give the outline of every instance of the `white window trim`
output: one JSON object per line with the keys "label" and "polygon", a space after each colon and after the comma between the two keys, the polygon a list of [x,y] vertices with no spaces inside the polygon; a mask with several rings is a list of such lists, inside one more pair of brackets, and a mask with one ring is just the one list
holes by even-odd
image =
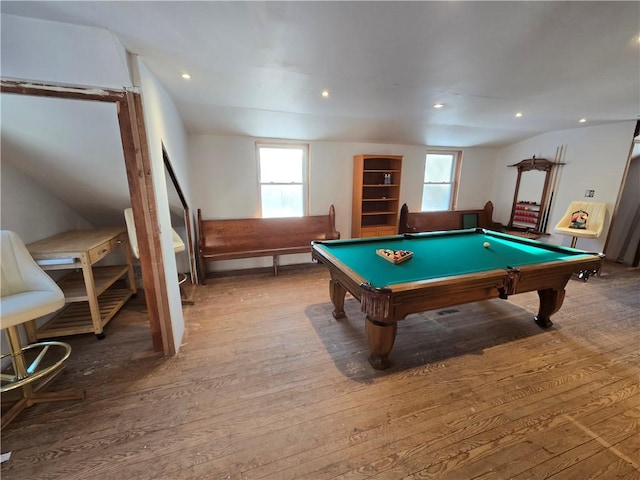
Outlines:
{"label": "white window trim", "polygon": [[[427,155],[432,154],[448,154],[455,155],[455,164],[453,170],[452,180],[449,182],[425,182],[423,174],[422,190],[424,193],[424,185],[452,185],[451,198],[448,210],[439,210],[442,211],[455,211],[457,206],[459,186],[463,152],[462,150],[448,149],[444,150],[430,149],[426,153],[424,159],[424,173],[426,173],[427,163]],[[421,197],[421,206],[423,200]]]}
{"label": "white window trim", "polygon": [[[303,180],[302,184],[303,190],[303,216],[309,216],[309,144],[303,143],[282,141],[260,140],[255,142],[255,155],[257,166],[256,170],[257,174],[256,183],[257,184],[258,196],[257,196],[259,205],[258,212],[260,218],[263,218],[262,205],[262,190],[261,173],[260,148],[266,147],[277,148],[281,148],[302,149],[303,153]],[[279,185],[275,183],[269,183],[272,185]],[[290,183],[281,185],[291,185]]]}

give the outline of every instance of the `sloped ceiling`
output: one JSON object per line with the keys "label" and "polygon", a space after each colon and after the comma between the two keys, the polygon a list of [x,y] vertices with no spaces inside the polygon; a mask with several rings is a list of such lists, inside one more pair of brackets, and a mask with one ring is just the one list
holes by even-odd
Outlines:
{"label": "sloped ceiling", "polygon": [[[102,102],[9,94],[0,94],[2,120],[1,139],[2,163],[6,162],[21,170],[65,203],[95,227],[124,225],[123,210],[131,205],[121,140],[115,104]],[[168,185],[169,201],[175,222],[180,224],[182,210],[180,201],[173,186]]]}
{"label": "sloped ceiling", "polygon": [[[544,132],[637,119],[640,107],[640,2],[152,2],[0,2],[1,13],[108,29],[132,53],[138,54],[174,100],[188,132],[292,139],[410,144],[437,146],[504,146]],[[12,149],[29,150],[27,158],[37,158],[40,152],[55,152],[57,169],[69,168],[101,174],[77,179],[67,171],[66,177],[82,199],[81,208],[120,210],[125,182],[114,179],[122,164],[105,157],[108,141],[86,133],[62,146],[62,130],[47,136],[59,145],[34,145],[36,132],[29,139],[8,138]],[[37,130],[46,131],[51,121],[66,132],[80,132],[70,113],[39,121]],[[10,104],[2,98],[3,142],[10,116],[31,106]],[[53,171],[35,161],[24,168],[51,181]],[[72,159],[71,145],[88,145]],[[56,179],[58,193],[69,183]],[[185,71],[193,75],[189,81],[179,77]],[[323,88],[330,91],[328,99],[319,96]],[[446,105],[440,110],[432,108],[437,101]]]}
{"label": "sloped ceiling", "polygon": [[123,209],[130,205],[129,194],[115,104],[100,102],[7,94],[2,94],[0,98],[2,109],[2,162],[10,163],[24,172],[71,207],[75,212],[96,226],[124,224]]}
{"label": "sloped ceiling", "polygon": [[[117,36],[128,50],[140,56],[173,97],[189,131],[196,132],[312,140],[336,140],[445,146],[503,146],[543,132],[579,127],[578,120],[585,117],[590,125],[633,119],[638,117],[640,82],[640,2],[167,2],[1,2],[2,13],[105,28]],[[193,76],[188,82],[179,77],[186,70]],[[324,88],[332,93],[327,100],[319,95]],[[437,101],[446,105],[438,111],[431,108]],[[514,118],[515,112],[523,112],[523,118]]]}

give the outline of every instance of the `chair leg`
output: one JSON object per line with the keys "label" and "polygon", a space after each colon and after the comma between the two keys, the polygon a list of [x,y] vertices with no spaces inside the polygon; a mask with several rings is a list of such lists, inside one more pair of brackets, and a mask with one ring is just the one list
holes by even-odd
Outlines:
{"label": "chair leg", "polygon": [[193,298],[189,297],[184,287],[187,279],[187,275],[178,273],[178,281],[182,305],[192,305],[195,303]]}
{"label": "chair leg", "polygon": [[27,335],[27,339],[29,343],[34,343],[38,341],[37,334],[37,328],[35,320],[31,321],[28,321],[23,324]]}
{"label": "chair leg", "polygon": [[7,337],[11,351],[11,355],[14,368],[17,379],[21,379],[27,376],[27,371],[25,363],[24,356],[20,343],[20,338],[16,326],[11,326],[6,329]]}
{"label": "chair leg", "polygon": [[[81,390],[68,390],[56,392],[40,392],[60,374],[65,366],[60,366],[37,384],[37,376],[31,383],[27,383],[21,387],[22,395],[10,409],[1,417],[0,428],[6,427],[20,413],[25,409],[39,403],[43,403],[56,401],[77,400],[83,400],[85,397],[85,392]],[[25,361],[23,350],[21,346],[17,329],[15,326],[6,328],[7,336],[12,354],[12,359],[17,379],[20,380],[29,377]]]}
{"label": "chair leg", "polygon": [[61,373],[63,369],[60,369],[35,389],[30,385],[25,385],[22,389],[22,396],[6,413],[2,415],[0,428],[4,428],[20,414],[24,410],[34,405],[41,403],[45,403],[59,401],[80,400],[84,400],[86,396],[84,390],[69,390],[54,392],[38,392],[42,389]]}

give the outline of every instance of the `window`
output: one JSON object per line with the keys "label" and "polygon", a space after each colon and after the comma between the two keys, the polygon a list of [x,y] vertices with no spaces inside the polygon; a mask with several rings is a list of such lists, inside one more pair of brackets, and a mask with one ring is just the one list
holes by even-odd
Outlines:
{"label": "window", "polygon": [[455,204],[457,193],[457,187],[460,171],[459,164],[460,152],[453,152],[436,151],[432,152],[427,152],[426,158],[421,211],[431,211],[452,210],[455,208]]}
{"label": "window", "polygon": [[257,150],[259,165],[259,173],[261,208],[262,218],[285,217],[297,217],[304,216],[306,212],[307,168],[308,146],[304,145],[282,144],[257,144]]}

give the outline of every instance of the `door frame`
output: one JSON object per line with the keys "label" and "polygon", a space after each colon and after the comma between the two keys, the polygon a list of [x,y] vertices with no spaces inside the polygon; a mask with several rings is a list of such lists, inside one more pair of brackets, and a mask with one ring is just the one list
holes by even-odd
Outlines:
{"label": "door frame", "polygon": [[169,307],[166,278],[160,240],[159,223],[157,215],[157,203],[154,191],[152,164],[148,146],[141,96],[138,92],[134,91],[51,83],[42,83],[11,79],[0,78],[0,93],[115,103],[116,108],[126,171],[140,255],[140,261],[153,347],[155,352],[163,352],[165,356],[173,356],[176,352]]}

